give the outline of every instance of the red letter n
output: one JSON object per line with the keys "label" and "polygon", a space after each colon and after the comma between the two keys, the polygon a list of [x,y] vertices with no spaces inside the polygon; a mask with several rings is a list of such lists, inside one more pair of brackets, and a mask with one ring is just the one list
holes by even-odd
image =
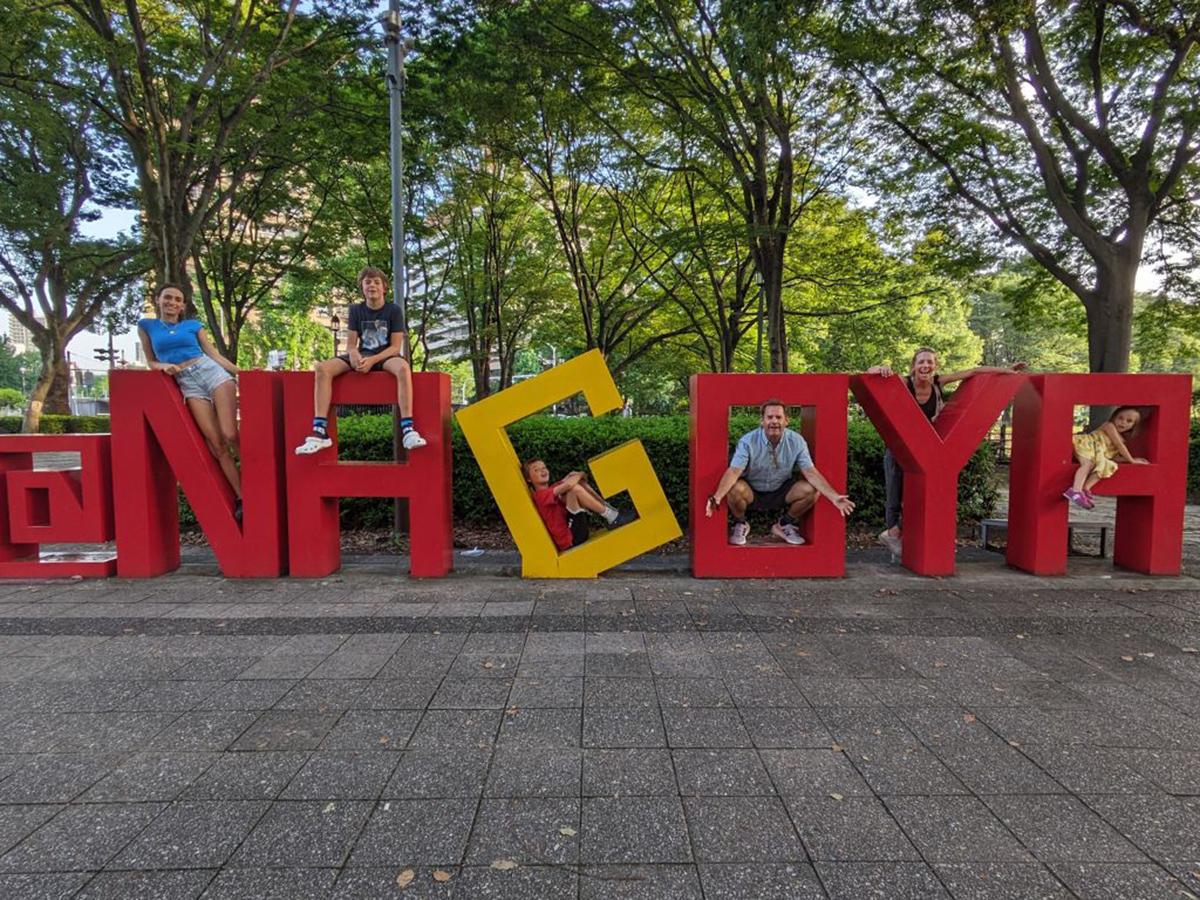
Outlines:
{"label": "red letter n", "polygon": [[397,380],[388,372],[365,374],[349,373],[335,380],[327,428],[335,446],[308,456],[297,456],[289,449],[303,442],[311,427],[313,380],[312,373],[288,373],[284,376],[287,444],[287,481],[290,575],[317,578],[338,570],[340,563],[339,497],[407,498],[409,502],[411,575],[421,577],[445,576],[452,569],[452,487],[450,429],[450,377],[444,373],[413,373],[413,415],[428,445],[409,452],[406,462],[337,461],[336,404],[394,404]]}
{"label": "red letter n", "polygon": [[1007,563],[1038,575],[1065,574],[1068,549],[1069,502],[1061,495],[1070,486],[1078,464],[1073,455],[1074,409],[1077,405],[1130,405],[1143,411],[1138,432],[1127,444],[1132,455],[1148,458],[1149,465],[1118,463],[1118,472],[1095,485],[1094,492],[1118,497],[1113,558],[1114,565],[1146,574],[1179,575],[1181,565],[1186,480],[1191,379],[1187,374],[1065,374],[1032,376],[1016,398],[1011,469]]}
{"label": "red letter n", "polygon": [[177,484],[181,487],[214,553],[222,573],[230,577],[276,577],[284,571],[285,532],[282,508],[283,484],[280,375],[268,372],[243,372],[239,377],[240,438],[239,448],[243,494],[243,519],[241,525],[233,518],[234,495],[171,376],[158,372],[113,370],[110,376],[112,438],[117,526],[118,574],[123,577],[152,577],[178,568],[180,560]]}
{"label": "red letter n", "polygon": [[932,576],[953,574],[955,567],[958,476],[1002,410],[1012,399],[1024,376],[1001,374],[976,375],[961,383],[932,424],[924,415],[901,377],[883,377],[867,374],[850,378],[851,389],[904,472],[902,504],[902,564],[915,573]]}
{"label": "red letter n", "polygon": [[751,544],[743,546],[728,545],[727,502],[710,518],[705,515],[706,503],[730,463],[729,411],[733,406],[755,406],[773,398],[803,409],[800,430],[809,445],[815,466],[837,491],[845,491],[847,467],[847,376],[832,374],[698,374],[690,379],[691,434],[690,439],[690,515],[692,563],[694,577],[841,577],[845,568],[845,522],[840,512],[822,496],[800,525],[807,543],[800,546]]}

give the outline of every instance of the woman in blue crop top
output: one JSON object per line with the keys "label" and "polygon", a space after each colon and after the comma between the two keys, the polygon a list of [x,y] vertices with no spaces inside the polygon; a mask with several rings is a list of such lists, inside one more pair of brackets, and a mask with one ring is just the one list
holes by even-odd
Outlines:
{"label": "woman in blue crop top", "polygon": [[156,293],[157,318],[144,318],[138,322],[139,337],[150,367],[173,376],[207,444],[237,496],[233,513],[240,521],[241,511],[240,475],[234,456],[238,441],[236,381],[237,368],[218,353],[209,340],[201,323],[194,319],[184,319],[185,299],[182,290],[174,284],[165,284]]}

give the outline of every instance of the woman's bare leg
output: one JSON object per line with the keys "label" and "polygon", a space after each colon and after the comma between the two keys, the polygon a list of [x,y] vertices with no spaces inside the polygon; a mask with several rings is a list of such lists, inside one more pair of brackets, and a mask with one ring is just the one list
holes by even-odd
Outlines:
{"label": "woman's bare leg", "polygon": [[187,403],[197,424],[201,431],[211,452],[216,459],[236,496],[241,497],[240,476],[236,463],[230,454],[228,445],[222,436],[217,414],[212,403],[204,399],[188,398]]}

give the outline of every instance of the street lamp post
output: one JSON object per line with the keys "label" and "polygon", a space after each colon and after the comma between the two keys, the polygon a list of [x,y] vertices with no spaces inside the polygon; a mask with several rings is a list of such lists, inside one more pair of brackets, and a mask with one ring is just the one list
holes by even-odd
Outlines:
{"label": "street lamp post", "polygon": [[392,297],[401,314],[401,327],[407,333],[407,283],[405,267],[404,230],[404,210],[402,127],[402,96],[405,85],[404,59],[413,42],[401,36],[402,22],[398,0],[389,0],[389,10],[383,20],[385,42],[388,52],[387,78],[389,90],[389,101],[392,228]]}
{"label": "street lamp post", "polygon": [[758,298],[757,325],[756,370],[759,373],[763,372],[763,326],[764,304],[764,282],[761,270],[756,266],[754,272],[754,280],[757,287]]}
{"label": "street lamp post", "polygon": [[331,316],[330,327],[333,338],[333,354],[336,358],[338,354],[339,333],[341,321],[336,313]]}

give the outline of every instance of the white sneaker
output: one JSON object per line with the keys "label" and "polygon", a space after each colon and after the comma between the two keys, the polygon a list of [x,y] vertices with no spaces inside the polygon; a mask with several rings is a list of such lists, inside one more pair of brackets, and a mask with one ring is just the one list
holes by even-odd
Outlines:
{"label": "white sneaker", "polygon": [[296,455],[310,455],[332,446],[333,442],[329,437],[314,432],[306,437],[303,443],[296,447],[294,451]]}
{"label": "white sneaker", "polygon": [[782,525],[776,521],[771,530],[772,535],[792,545],[801,545],[805,543],[805,539],[801,535],[798,529],[792,524]]}
{"label": "white sneaker", "polygon": [[745,545],[751,528],[747,522],[740,522],[734,524],[730,532],[729,539],[729,544],[740,546]]}
{"label": "white sneaker", "polygon": [[427,442],[415,429],[411,429],[403,435],[402,441],[402,445],[405,450],[411,450],[426,446]]}

